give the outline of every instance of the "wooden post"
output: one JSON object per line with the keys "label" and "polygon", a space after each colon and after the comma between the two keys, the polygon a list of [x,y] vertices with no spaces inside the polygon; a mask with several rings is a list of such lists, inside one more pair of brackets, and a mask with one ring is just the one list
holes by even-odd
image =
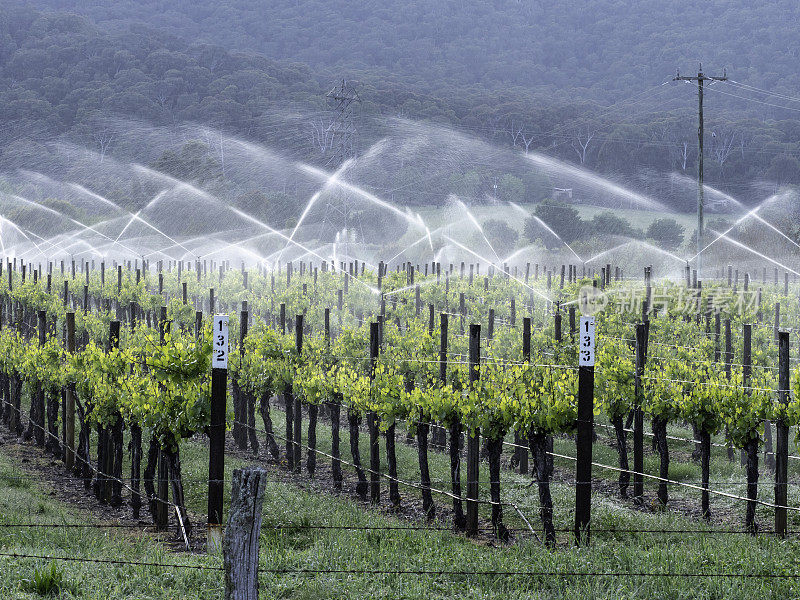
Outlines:
{"label": "wooden post", "polygon": [[[755,513],[757,502],[758,472],[758,440],[754,439],[747,443],[742,453],[743,462],[747,468],[747,494],[748,500],[746,510],[746,530],[754,534],[756,533]],[[752,353],[751,340],[752,324],[743,324],[743,342],[742,377],[743,385],[746,389],[750,384]]]}
{"label": "wooden post", "polygon": [[[447,355],[448,349],[449,319],[447,313],[440,313],[440,341],[439,364],[439,380],[442,385],[446,384],[447,374]],[[446,429],[437,423],[431,426],[431,445],[444,450],[446,443]]]}
{"label": "wooden post", "polygon": [[[122,417],[117,410],[114,426],[106,427],[108,444],[106,452],[107,463],[105,467],[99,467],[105,472],[106,498],[112,506],[119,506],[123,503],[121,495],[122,489],[122,460],[123,430]],[[109,350],[118,350],[120,343],[120,333],[121,323],[117,320],[110,322],[109,337]]]}
{"label": "wooden post", "polygon": [[727,378],[730,379],[731,371],[731,366],[733,359],[732,341],[731,332],[731,323],[730,319],[726,319],[724,323],[725,327],[725,370]]}
{"label": "wooden post", "polygon": [[[67,385],[65,404],[65,461],[67,470],[71,471],[74,467],[75,455],[74,441],[75,425],[75,391],[73,382]],[[66,313],[66,351],[71,354],[75,352],[75,315],[74,310]]]}
{"label": "wooden post", "polygon": [[210,420],[209,436],[208,515],[208,533],[207,544],[209,551],[216,551],[219,547],[222,537],[222,528],[224,485],[225,440],[225,429],[227,393],[227,368],[212,368]]}
{"label": "wooden post", "polygon": [[644,448],[643,441],[642,380],[646,360],[647,344],[647,327],[644,322],[636,326],[636,350],[635,383],[634,425],[633,436],[634,458],[633,489],[634,501],[640,505],[643,501],[643,460]]}
{"label": "wooden post", "polygon": [[[239,449],[246,450],[248,443],[248,429],[247,431],[248,418],[247,395],[238,387],[238,381],[234,380],[233,385],[234,420],[232,428],[232,435],[236,444]],[[247,302],[243,301],[240,312],[239,325],[240,323],[239,338],[239,353],[242,358],[244,357],[244,348],[249,326],[249,314]]]}
{"label": "wooden post", "polygon": [[[468,431],[467,446],[467,471],[466,494],[466,532],[468,536],[476,536],[478,531],[478,509],[480,434],[477,430]],[[469,349],[469,376],[470,384],[474,385],[479,379],[480,353],[480,324],[472,324],[470,328]]]}
{"label": "wooden post", "polygon": [[[370,471],[370,499],[373,504],[378,504],[380,501],[380,453],[378,419],[377,414],[373,411],[369,411],[367,417],[368,421],[369,439]],[[374,379],[376,370],[380,344],[380,324],[374,321],[370,326],[370,379]]]}
{"label": "wooden post", "polygon": [[230,511],[223,543],[223,558],[225,574],[225,600],[258,600],[259,582],[258,574],[259,564],[259,545],[264,495],[267,475],[265,470],[256,468],[234,469],[232,484]]}
{"label": "wooden post", "polygon": [[[787,533],[787,483],[788,444],[789,432],[788,426],[783,419],[778,419],[776,423],[775,488],[775,532],[782,537],[786,537]],[[790,379],[789,372],[789,331],[779,331],[779,401],[785,408],[788,404]]]}
{"label": "wooden post", "polygon": [[[527,474],[529,466],[528,446],[525,432],[521,432],[517,429],[514,434],[515,452],[519,466],[519,474]],[[531,321],[530,317],[523,317],[522,352],[522,356],[523,362],[529,363],[531,351]]]}
{"label": "wooden post", "polygon": [[[169,473],[167,456],[163,449],[159,449],[158,457],[157,480],[156,513],[156,528],[160,531],[166,530],[168,526],[168,514]],[[167,319],[167,307],[163,305],[160,309],[159,329],[160,333],[160,340],[162,344],[165,342],[165,334],[167,333],[169,326]]]}
{"label": "wooden post", "polygon": [[[592,442],[593,426],[593,418],[594,368],[593,364],[589,366],[579,366],[576,451],[576,477],[575,534],[576,544],[588,543],[591,507]],[[594,325],[589,323],[594,320],[582,316],[579,337],[579,349],[587,348],[589,331]]]}
{"label": "wooden post", "polygon": [[[302,468],[302,417],[301,394],[297,393],[292,395],[294,396],[294,447],[293,456],[294,462],[293,466],[296,473],[300,473]],[[298,359],[302,358],[304,314],[297,314],[295,320],[295,349]]]}

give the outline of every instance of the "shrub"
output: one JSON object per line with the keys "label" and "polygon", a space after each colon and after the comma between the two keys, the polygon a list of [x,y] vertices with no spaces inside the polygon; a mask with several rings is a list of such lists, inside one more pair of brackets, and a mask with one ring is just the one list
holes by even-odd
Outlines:
{"label": "shrub", "polygon": [[647,229],[646,237],[669,249],[674,249],[681,245],[684,241],[684,227],[673,219],[665,218],[653,221]]}

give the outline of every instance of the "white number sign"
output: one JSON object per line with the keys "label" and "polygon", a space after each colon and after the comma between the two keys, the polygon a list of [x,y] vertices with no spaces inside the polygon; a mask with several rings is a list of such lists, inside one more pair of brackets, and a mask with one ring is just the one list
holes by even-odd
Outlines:
{"label": "white number sign", "polygon": [[580,319],[579,352],[579,366],[595,366],[595,318],[582,316]]}
{"label": "white number sign", "polygon": [[212,350],[212,368],[216,368],[227,369],[228,365],[229,337],[228,316],[219,314],[214,316],[214,324]]}

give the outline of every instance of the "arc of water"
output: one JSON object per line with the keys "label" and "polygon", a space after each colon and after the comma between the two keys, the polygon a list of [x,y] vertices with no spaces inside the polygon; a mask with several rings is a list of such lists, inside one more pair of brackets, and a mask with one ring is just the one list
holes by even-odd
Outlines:
{"label": "arc of water", "polygon": [[384,293],[384,296],[389,296],[404,292],[415,288],[418,284],[421,288],[433,284],[437,283],[435,278],[430,278],[424,281],[410,285],[409,285],[393,290]]}
{"label": "arc of water", "polygon": [[543,227],[550,233],[553,235],[571,251],[576,257],[579,261],[584,262],[583,260],[566,241],[565,241],[551,228],[539,217],[535,215],[532,215],[535,221],[539,223]]}
{"label": "arc of water", "polygon": [[416,217],[419,221],[419,222],[423,224],[429,243],[429,245],[432,252],[434,249],[431,236],[431,232],[427,225],[424,222],[420,214],[416,212]]}
{"label": "arc of water", "polygon": [[[66,249],[74,245],[77,242],[73,242],[66,246],[63,245],[83,234],[84,230],[78,230],[68,235],[66,233],[57,235],[47,239],[52,246],[57,246],[66,252]],[[84,240],[77,240],[92,248],[93,246]],[[98,224],[105,224],[105,221]]]}
{"label": "arc of water", "polygon": [[47,256],[52,256],[52,251],[55,249],[63,249],[63,242],[57,241],[53,238],[46,239],[39,236],[30,231],[28,232],[41,240],[44,247],[44,251],[51,254],[44,254]]}
{"label": "arc of water", "polygon": [[70,244],[64,247],[64,251],[66,252],[73,246],[82,244],[88,247],[85,250],[70,254],[74,257],[86,253],[96,254],[102,258],[106,256],[101,250],[102,249],[114,245],[113,241],[100,246],[96,246],[89,244],[86,240],[80,239],[76,239]]}
{"label": "arc of water", "polygon": [[609,249],[603,251],[587,259],[585,262],[587,264],[596,260],[614,251],[624,247],[632,244],[634,242],[632,241],[627,241],[617,245]]}
{"label": "arc of water", "polygon": [[513,252],[502,260],[503,264],[504,263],[508,262],[522,253],[527,249],[535,247],[535,246],[531,244],[517,250]]}
{"label": "arc of water", "polygon": [[509,205],[526,216],[530,216],[531,213],[525,209],[515,202],[509,201]]}
{"label": "arc of water", "polygon": [[764,219],[760,215],[753,213],[752,217],[759,221],[773,230],[795,246],[795,247],[800,248],[800,244],[799,244],[776,227]]}
{"label": "arc of water", "polygon": [[686,264],[687,260],[676,255],[666,250],[653,245],[648,243],[641,240],[632,240],[631,243],[645,246],[650,249],[661,253],[681,263],[682,264]]}
{"label": "arc of water", "polygon": [[[339,177],[333,184],[343,188],[356,194],[371,202],[387,209],[400,216],[408,222],[424,229],[425,223],[410,215],[375,195]],[[303,170],[309,173],[326,180],[330,178],[330,174],[323,170],[307,164],[300,164],[299,167]]]}
{"label": "arc of water", "polygon": [[177,246],[183,248],[186,252],[191,254],[190,250],[180,242],[176,240],[140,216],[143,209],[131,214],[131,218],[117,237],[117,240],[131,224],[134,220],[140,222],[168,240],[172,242]]}
{"label": "arc of water", "polygon": [[524,156],[527,160],[546,170],[554,171],[571,176],[578,180],[603,189],[616,196],[620,196],[634,202],[640,206],[648,209],[669,212],[668,207],[661,203],[645,195],[635,192],[585,169],[567,163],[539,153],[532,152]]}
{"label": "arc of water", "polygon": [[[135,214],[114,202],[76,182],[65,182],[65,184],[78,192],[106,205],[121,213],[131,215],[130,219],[117,236],[115,240],[117,242],[134,221],[138,221],[179,246],[183,246],[181,244],[140,216],[141,210],[135,213]],[[20,172],[32,178],[43,180],[52,185],[58,185],[61,183],[41,173],[24,170],[20,170]],[[148,206],[159,199],[167,190],[164,190],[148,203]],[[108,222],[114,219],[108,219],[102,222]]]}
{"label": "arc of water", "polygon": [[668,251],[648,243],[641,240],[630,239],[629,241],[623,243],[601,252],[586,260],[586,264],[594,261],[614,251],[626,246],[638,244],[663,254],[683,264],[684,264],[688,261]]}
{"label": "arc of water", "polygon": [[717,232],[713,232],[719,235],[703,248],[690,259],[688,260],[692,261],[714,244],[725,236],[734,229],[741,223],[748,218],[749,218],[759,210],[762,205],[760,205],[746,213],[731,225],[724,233],[720,234]]}
{"label": "arc of water", "polygon": [[[167,246],[154,250],[142,255],[145,259],[153,254],[159,253],[169,257],[170,255],[166,253],[166,250],[170,250],[180,246],[176,243],[174,243]],[[207,234],[202,236],[198,236],[184,241],[184,243],[188,244],[198,240],[208,240]]]}
{"label": "arc of water", "polygon": [[68,182],[68,185],[80,192],[90,196],[96,200],[106,204],[119,211],[124,213],[128,213],[128,211],[112,201],[92,191],[77,183],[73,182]]}
{"label": "arc of water", "polygon": [[459,220],[444,226],[439,227],[432,231],[425,227],[425,234],[417,240],[403,249],[391,258],[386,262],[390,263],[398,257],[412,248],[427,240],[429,243],[432,251],[434,250],[432,242],[432,234],[437,234],[446,228],[456,225],[464,220],[459,218]]}
{"label": "arc of water", "polygon": [[3,258],[6,256],[5,245],[2,233],[2,217],[0,217],[0,250],[2,250]]}
{"label": "arc of water", "polygon": [[246,239],[228,243],[204,255],[207,258],[228,250],[232,248],[235,248],[251,255],[257,258],[259,263],[265,262],[266,258],[249,249],[241,246],[255,238],[273,234],[269,233],[261,236],[255,236]]}
{"label": "arc of water", "polygon": [[497,260],[499,261],[501,260],[499,256],[491,243],[486,236],[482,227],[475,217],[464,202],[460,199],[456,199],[461,206],[465,213],[467,217],[478,231],[479,232]]}
{"label": "arc of water", "polygon": [[[460,248],[472,254],[478,258],[499,269],[502,270],[502,267],[501,267],[477,253],[473,250],[467,247],[446,235],[442,236]],[[549,297],[527,284],[523,281],[510,274],[507,276],[539,296],[548,301],[552,301]]]}
{"label": "arc of water", "polygon": [[[322,194],[335,184],[339,177],[344,174],[353,163],[355,159],[346,159],[340,166],[323,184],[324,185],[312,195],[297,223],[290,234],[289,239],[293,240],[296,233],[313,206]],[[289,241],[284,247],[284,251],[289,245]],[[282,256],[282,250],[278,257],[278,261]]]}
{"label": "arc of water", "polygon": [[800,275],[798,272],[770,257],[753,249],[746,245],[724,234],[718,234],[718,232],[711,230],[716,234],[717,234],[723,239],[734,245],[754,254],[759,257],[772,263],[779,267],[784,269],[796,275]]}
{"label": "arc of water", "polygon": [[[241,217],[277,235],[283,239],[288,241],[304,251],[316,257],[320,260],[325,260],[325,258],[303,245],[294,240],[290,240],[287,235],[273,228],[252,216],[234,207],[228,206],[229,210]],[[365,282],[358,278],[354,278],[353,280],[368,288],[373,294],[380,294],[379,290],[369,285]]]}
{"label": "arc of water", "polygon": [[117,244],[121,247],[135,255],[138,255],[138,253],[120,242],[114,240],[105,234],[88,225],[82,223],[73,218],[51,208],[34,201],[32,201],[17,195],[10,195],[14,199],[29,205],[33,206],[67,220],[85,230],[91,231],[96,234]]}

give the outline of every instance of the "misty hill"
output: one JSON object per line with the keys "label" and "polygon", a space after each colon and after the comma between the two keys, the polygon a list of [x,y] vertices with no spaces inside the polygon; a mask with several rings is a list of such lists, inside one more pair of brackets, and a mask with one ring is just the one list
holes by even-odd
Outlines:
{"label": "misty hill", "polygon": [[618,1],[614,0],[490,0],[483,2],[463,2],[456,0],[410,0],[354,2],[347,0],[203,0],[181,1],[147,0],[39,0],[35,5],[78,12],[106,26],[124,29],[132,22],[143,22],[186,39],[201,40],[238,50],[254,51],[274,59],[294,61],[352,76],[379,70],[389,77],[440,90],[456,85],[479,84],[489,91],[518,86],[567,98],[579,90],[583,97],[616,99],[671,77],[677,68],[687,71],[696,70],[700,60],[711,70],[727,69],[740,82],[780,91],[800,92],[800,76],[797,70],[796,24],[800,16],[800,5],[792,0],[766,0],[755,3],[745,0]]}
{"label": "misty hill", "polygon": [[[398,2],[391,12],[372,5],[357,10],[344,2],[274,2],[265,7],[252,2],[101,2],[44,0],[51,12],[7,2],[0,14],[0,167],[14,168],[32,156],[29,145],[61,136],[101,153],[122,150],[105,122],[110,117],[132,118],[158,127],[193,122],[273,145],[312,163],[322,160],[313,130],[331,117],[324,95],[340,77],[356,77],[363,100],[359,129],[364,147],[385,134],[381,120],[397,116],[446,124],[521,153],[537,150],[612,177],[646,193],[669,199],[671,187],[685,187],[696,171],[696,93],[691,86],[667,81],[677,63],[692,68],[691,53],[707,57],[712,65],[728,66],[735,79],[791,92],[797,79],[792,70],[787,19],[757,19],[766,9],[763,4],[739,13],[727,2],[705,3],[679,10],[644,2],[638,18],[606,1],[560,5],[558,10],[530,3],[490,3],[470,7],[444,3]],[[711,87],[707,94],[706,181],[746,201],[759,198],[782,183],[800,183],[800,117],[791,99],[757,96],[739,88]],[[497,174],[454,163],[454,179],[474,181],[478,198],[494,191]],[[725,17],[732,31],[750,31],[747,45],[734,35],[719,36],[722,26],[701,28],[685,17],[696,9],[708,18]],[[791,15],[799,10],[789,3],[768,2],[777,14]],[[621,95],[625,98],[610,103],[591,97]],[[753,23],[737,23],[736,14],[747,14]],[[668,31],[680,19],[689,25]]]}

